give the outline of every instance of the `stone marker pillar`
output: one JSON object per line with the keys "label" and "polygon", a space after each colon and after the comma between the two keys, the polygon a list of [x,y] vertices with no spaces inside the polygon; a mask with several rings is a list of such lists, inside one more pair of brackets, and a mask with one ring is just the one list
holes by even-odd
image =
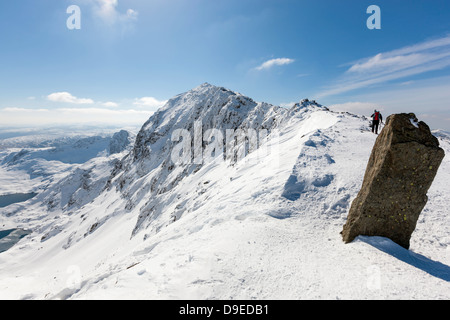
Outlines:
{"label": "stone marker pillar", "polygon": [[395,114],[388,117],[385,126],[376,141],[367,166],[362,187],[352,204],[345,224],[341,233],[345,243],[351,242],[359,235],[387,237],[403,247],[409,249],[411,235],[415,229],[418,218],[428,200],[427,193],[434,179],[438,169],[445,155],[443,149],[439,147],[438,139],[432,135],[428,126],[423,122],[418,122],[416,115],[412,114]]}

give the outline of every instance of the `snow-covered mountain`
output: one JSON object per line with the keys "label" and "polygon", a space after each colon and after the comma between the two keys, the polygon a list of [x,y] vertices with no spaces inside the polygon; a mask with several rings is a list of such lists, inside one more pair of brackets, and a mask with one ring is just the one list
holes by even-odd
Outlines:
{"label": "snow-covered mountain", "polygon": [[[79,167],[95,158],[115,158],[109,156],[121,153],[132,148],[136,135],[124,129],[118,132],[99,135],[77,135],[64,137],[59,135],[55,136],[50,135],[24,136],[0,140],[0,177],[0,195],[16,192],[39,192],[46,189],[56,181],[73,172],[75,168]],[[17,147],[7,147],[16,142]]]}
{"label": "snow-covered mountain", "polygon": [[[367,162],[376,137],[368,129],[368,118],[347,113],[335,113],[314,101],[304,100],[289,109],[258,102],[224,88],[204,84],[194,89],[172,98],[144,124],[131,147],[119,150],[127,138],[125,133],[118,134],[116,142],[108,144],[111,151],[120,148],[117,153],[91,157],[88,161],[69,168],[63,176],[50,175],[53,180],[33,199],[1,209],[0,224],[3,230],[20,228],[33,231],[12,248],[0,254],[0,298],[50,299],[129,298],[162,299],[400,299],[405,298],[446,299],[450,298],[450,235],[448,231],[450,220],[446,209],[449,202],[449,159],[445,158],[429,194],[429,200],[411,240],[411,251],[407,251],[385,238],[358,237],[352,244],[344,245],[340,235],[351,201],[359,191]],[[10,164],[18,165],[25,156],[19,152],[3,156],[1,169]],[[440,145],[450,153],[450,140],[447,133],[439,132]]]}

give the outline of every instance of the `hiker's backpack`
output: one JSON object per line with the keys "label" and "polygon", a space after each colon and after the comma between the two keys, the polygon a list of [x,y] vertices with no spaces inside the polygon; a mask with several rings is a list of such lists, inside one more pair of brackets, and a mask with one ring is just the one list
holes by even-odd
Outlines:
{"label": "hiker's backpack", "polygon": [[377,121],[381,118],[380,117],[379,118],[380,114],[379,112],[375,112],[374,116],[374,120]]}

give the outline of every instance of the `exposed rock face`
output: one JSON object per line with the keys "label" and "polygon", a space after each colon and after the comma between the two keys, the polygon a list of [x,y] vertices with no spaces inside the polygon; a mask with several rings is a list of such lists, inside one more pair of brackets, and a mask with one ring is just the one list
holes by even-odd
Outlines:
{"label": "exposed rock face", "polygon": [[444,156],[444,151],[439,146],[438,139],[432,135],[428,126],[423,122],[418,122],[417,118],[412,114],[396,114],[388,117],[385,127],[377,139],[367,166],[362,187],[358,195],[351,205],[347,221],[341,233],[346,243],[353,241],[358,235],[381,236],[389,238],[403,247],[409,249],[411,235],[415,229],[418,218],[428,200],[427,193],[433,181]]}
{"label": "exposed rock face", "polygon": [[125,130],[121,130],[121,131],[115,133],[111,139],[109,146],[109,153],[112,154],[120,153],[125,150],[126,150],[128,146],[132,143],[132,139],[134,139],[134,135],[133,137],[129,132]]}

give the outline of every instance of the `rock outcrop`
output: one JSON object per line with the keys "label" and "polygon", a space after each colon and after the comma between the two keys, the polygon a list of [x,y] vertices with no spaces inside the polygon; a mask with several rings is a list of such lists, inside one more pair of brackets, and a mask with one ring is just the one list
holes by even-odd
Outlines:
{"label": "rock outcrop", "polygon": [[121,130],[121,131],[115,133],[112,137],[109,146],[109,153],[112,154],[120,153],[128,148],[132,143],[135,138],[131,133],[125,130]]}
{"label": "rock outcrop", "polygon": [[423,122],[418,122],[416,115],[412,114],[396,114],[388,117],[385,127],[377,139],[367,166],[362,187],[356,198],[352,203],[346,223],[341,233],[345,243],[351,242],[359,235],[387,237],[403,247],[409,249],[411,235],[415,229],[418,218],[428,200],[427,193],[432,183],[444,156],[444,151],[440,148],[438,139],[432,135],[428,126]]}

